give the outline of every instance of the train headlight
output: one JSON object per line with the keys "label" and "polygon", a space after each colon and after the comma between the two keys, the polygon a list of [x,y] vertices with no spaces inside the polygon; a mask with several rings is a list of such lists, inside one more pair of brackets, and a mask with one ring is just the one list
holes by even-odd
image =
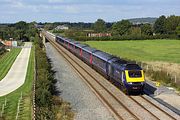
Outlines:
{"label": "train headlight", "polygon": [[128,82],[128,84],[132,84],[132,82]]}

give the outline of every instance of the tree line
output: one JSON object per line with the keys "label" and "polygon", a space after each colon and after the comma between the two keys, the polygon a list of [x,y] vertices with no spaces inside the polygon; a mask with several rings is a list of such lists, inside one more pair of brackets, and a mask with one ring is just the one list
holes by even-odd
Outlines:
{"label": "tree line", "polygon": [[[172,15],[167,17],[163,15],[156,19],[157,20],[153,23],[155,24],[145,23],[137,24],[133,24],[128,20],[123,20],[112,23],[105,22],[103,19],[96,19],[98,20],[94,22],[96,23],[66,23],[66,25],[70,27],[70,29],[65,31],[61,30],[60,34],[61,33],[65,34],[66,37],[72,38],[78,40],[115,40],[134,39],[155,39],[170,38],[179,39],[180,37],[180,16],[178,16]],[[110,37],[92,38],[88,38],[87,35],[89,33],[111,33],[112,36]],[[45,29],[49,29],[48,28],[45,24]],[[55,31],[53,32],[57,32],[59,31]],[[51,25],[49,24],[48,24],[49,26]],[[53,27],[50,28],[53,29]]]}
{"label": "tree line", "polygon": [[[153,25],[148,23],[142,24],[133,24],[128,20],[123,20],[111,23],[110,22],[106,22],[102,19],[98,19],[93,23],[85,23],[81,22],[75,23],[65,22],[43,23],[39,23],[39,25],[43,25],[45,29],[49,30],[53,30],[53,32],[60,33],[61,33],[67,37],[78,40],[116,40],[137,39],[155,39],[168,38],[172,38],[179,39],[180,37],[180,16],[178,16],[172,15],[167,17],[163,15],[156,19],[156,20]],[[34,39],[35,34],[38,30],[33,26],[37,23],[35,22],[27,23],[23,21],[19,21],[19,22],[12,24],[0,24],[0,38],[3,39],[7,39],[12,38],[16,40],[31,41],[35,40]],[[112,37],[92,38],[88,38],[87,35],[89,33],[111,33]],[[67,30],[58,30],[60,31],[54,30],[54,28],[59,25],[66,25],[71,29]]]}
{"label": "tree line", "polygon": [[35,23],[36,22],[27,23],[24,21],[19,21],[19,22],[12,24],[1,24],[0,27],[0,38],[4,40],[10,40],[8,39],[12,38],[15,40],[32,41],[34,40],[35,33],[37,33],[37,30],[34,25]]}
{"label": "tree line", "polygon": [[38,34],[36,34],[34,43],[35,45],[35,49],[36,67],[36,79],[35,96],[36,110],[35,115],[36,113],[36,119],[41,120],[51,120],[67,118],[67,120],[69,120],[73,119],[73,114],[70,107],[70,104],[64,101],[59,97],[57,95],[61,94],[57,91],[55,86],[56,80],[54,77],[55,71],[52,70],[51,62],[50,59],[47,58],[43,43],[42,44],[42,40],[39,38]]}
{"label": "tree line", "polygon": [[176,35],[178,36],[180,24],[180,16],[176,16],[174,15],[167,17],[163,15],[156,19],[156,20],[154,24],[150,24],[148,23],[144,24],[134,25],[129,21],[127,20],[123,20],[113,23],[113,24],[110,30],[107,29],[105,21],[101,19],[98,19],[94,24],[94,30],[97,32],[110,32],[114,35],[122,36],[123,35],[127,35],[135,33],[139,33],[138,32],[145,35],[153,35],[153,33],[157,34],[161,34]]}

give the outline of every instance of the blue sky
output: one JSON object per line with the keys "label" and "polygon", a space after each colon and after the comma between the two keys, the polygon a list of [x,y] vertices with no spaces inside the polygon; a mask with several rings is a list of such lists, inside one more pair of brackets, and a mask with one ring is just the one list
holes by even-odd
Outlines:
{"label": "blue sky", "polygon": [[12,23],[22,20],[28,22],[34,21],[41,22],[77,22],[93,22],[100,18],[104,19],[105,21],[110,22],[118,21],[122,19],[132,18],[145,17],[158,17],[161,15],[165,15],[167,16],[172,15],[176,15],[180,16],[180,0],[0,0],[0,23]]}

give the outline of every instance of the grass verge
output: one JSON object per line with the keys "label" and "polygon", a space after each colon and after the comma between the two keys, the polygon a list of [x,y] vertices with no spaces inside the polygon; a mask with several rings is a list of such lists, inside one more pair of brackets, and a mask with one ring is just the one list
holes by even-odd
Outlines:
{"label": "grass verge", "polygon": [[180,63],[180,51],[179,53],[180,47],[180,40],[145,40],[147,41],[140,40],[136,41],[130,40],[132,41],[90,41],[84,42],[89,45],[96,48],[114,55],[120,56],[120,57],[138,61],[163,61],[167,62]]}
{"label": "grass verge", "polygon": [[1,67],[0,72],[0,80],[2,80],[6,75],[14,62],[19,54],[21,50],[20,48],[14,48],[12,49],[11,50],[11,51],[5,54],[0,60],[0,69]]}
{"label": "grass verge", "polygon": [[[130,40],[132,41],[88,41],[84,43],[91,45],[89,46],[91,46],[116,56],[130,60],[141,61],[139,65],[141,65],[141,62],[145,63],[149,66],[148,69],[149,68],[146,72],[146,76],[152,80],[161,82],[163,85],[175,87],[178,91],[180,90],[179,83],[180,85],[179,77],[180,73],[178,67],[179,69],[180,61],[180,51],[179,53],[180,45],[180,40],[150,40],[146,41],[140,40],[136,41]],[[177,80],[173,80],[175,75]],[[162,65],[157,66],[160,62]],[[159,71],[155,69],[160,68]],[[152,63],[151,65],[148,63]],[[143,67],[147,68],[147,66]]]}
{"label": "grass verge", "polygon": [[21,101],[20,108],[19,119],[22,120],[31,120],[31,103],[32,85],[34,77],[34,47],[32,47],[29,62],[26,77],[25,83],[19,88],[13,92],[3,97],[0,97],[0,111],[2,107],[2,103],[3,105],[6,97],[7,102],[5,107],[3,117],[2,119],[10,120],[14,120],[16,117],[17,111],[18,101],[21,95],[21,91],[23,96]]}

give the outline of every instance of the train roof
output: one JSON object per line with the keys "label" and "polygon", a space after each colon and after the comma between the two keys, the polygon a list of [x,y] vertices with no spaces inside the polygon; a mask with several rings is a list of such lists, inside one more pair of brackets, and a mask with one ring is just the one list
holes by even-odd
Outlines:
{"label": "train roof", "polygon": [[80,42],[72,40],[69,42],[72,44],[78,44]]}
{"label": "train roof", "polygon": [[87,52],[92,53],[99,50],[96,49],[88,46],[87,46],[83,48],[82,49]]}
{"label": "train roof", "polygon": [[57,38],[64,39],[64,38],[60,36],[56,36]]}
{"label": "train roof", "polygon": [[137,64],[126,64],[125,66],[125,70],[142,70],[142,68]]}
{"label": "train roof", "polygon": [[100,51],[97,51],[93,53],[93,55],[99,58],[105,60],[103,61],[108,61],[110,59],[114,57],[114,56],[104,52]]}
{"label": "train roof", "polygon": [[120,58],[113,56],[112,58],[108,60],[108,63],[112,63],[119,60]]}
{"label": "train roof", "polygon": [[127,61],[122,59],[118,59],[118,60],[112,63],[116,64],[120,64],[125,65],[123,64],[128,64],[128,62]]}
{"label": "train roof", "polygon": [[80,48],[82,48],[87,46],[89,45],[78,43],[75,45]]}
{"label": "train roof", "polygon": [[125,66],[128,62],[124,60],[120,59],[116,59],[116,61],[113,61],[112,64],[115,68],[117,68],[121,70],[124,70]]}
{"label": "train roof", "polygon": [[70,42],[72,40],[70,39],[66,38],[63,40]]}

